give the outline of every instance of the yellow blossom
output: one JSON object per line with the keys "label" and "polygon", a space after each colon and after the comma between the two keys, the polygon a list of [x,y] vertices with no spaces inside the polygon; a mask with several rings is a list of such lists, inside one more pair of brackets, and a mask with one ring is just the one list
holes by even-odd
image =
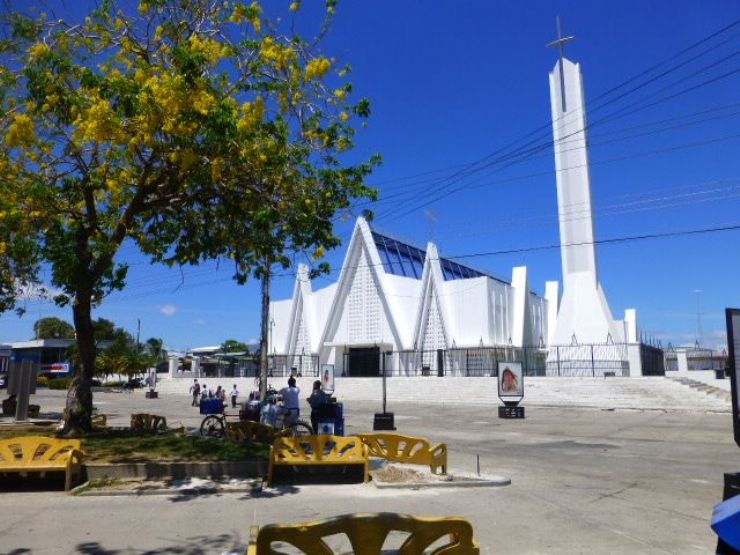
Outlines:
{"label": "yellow blossom", "polygon": [[279,44],[276,44],[273,38],[268,36],[263,39],[260,49],[260,55],[264,62],[269,63],[273,63],[278,69],[285,69],[295,57],[295,51],[289,46],[283,46]]}
{"label": "yellow blossom", "polygon": [[289,10],[294,12],[298,10],[300,7],[300,3],[298,2],[292,2],[289,7]]}
{"label": "yellow blossom", "polygon": [[263,99],[261,97],[257,97],[253,102],[246,102],[242,107],[242,115],[237,123],[237,128],[239,132],[248,132],[261,123],[264,117],[265,108]]}
{"label": "yellow blossom", "polygon": [[323,77],[328,71],[330,69],[331,63],[327,58],[320,57],[312,60],[306,65],[305,72],[305,76],[306,80]]}
{"label": "yellow blossom", "polygon": [[334,95],[340,100],[344,100],[344,99],[346,95],[346,90],[342,89],[337,89],[334,91]]}
{"label": "yellow blossom", "polygon": [[209,38],[202,39],[196,34],[192,34],[188,40],[191,51],[203,54],[209,62],[213,65],[217,64],[220,59],[228,54],[228,47],[213,39]]}
{"label": "yellow blossom", "polygon": [[33,122],[27,114],[14,114],[12,122],[8,129],[6,137],[6,143],[9,147],[24,146],[33,143],[34,127]]}
{"label": "yellow blossom", "polygon": [[349,115],[348,113],[343,111],[339,115],[340,120],[342,121],[346,121],[349,119]]}
{"label": "yellow blossom", "polygon": [[28,49],[29,59],[34,60],[37,58],[50,52],[49,46],[44,43],[36,43]]}

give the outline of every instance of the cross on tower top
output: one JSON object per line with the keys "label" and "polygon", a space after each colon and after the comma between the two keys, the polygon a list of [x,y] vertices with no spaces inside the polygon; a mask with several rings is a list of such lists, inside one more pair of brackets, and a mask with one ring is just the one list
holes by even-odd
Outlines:
{"label": "cross on tower top", "polygon": [[574,36],[570,36],[564,37],[562,36],[560,16],[556,16],[556,21],[558,38],[545,46],[550,47],[558,46],[559,50],[559,63],[560,83],[561,91],[562,111],[566,112],[565,86],[564,81],[563,61],[564,53],[564,44],[574,39]]}

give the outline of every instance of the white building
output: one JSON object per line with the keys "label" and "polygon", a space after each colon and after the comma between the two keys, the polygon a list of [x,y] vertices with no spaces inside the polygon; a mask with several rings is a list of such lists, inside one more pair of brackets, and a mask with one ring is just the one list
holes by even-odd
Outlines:
{"label": "white building", "polygon": [[514,267],[510,283],[440,256],[435,245],[429,242],[426,251],[374,231],[363,218],[358,218],[346,254],[338,282],[322,289],[313,290],[306,266],[299,266],[292,298],[270,303],[271,334],[269,352],[277,363],[304,372],[321,364],[334,364],[338,376],[377,375],[384,365],[389,374],[444,373],[448,375],[489,375],[495,364],[481,357],[499,356],[490,347],[499,347],[504,350],[527,346],[544,347],[548,332],[548,302],[529,289],[526,267]]}
{"label": "white building", "polygon": [[292,299],[272,303],[270,351],[275,372],[317,373],[319,364],[334,364],[337,375],[376,375],[384,368],[394,374],[493,375],[498,360],[521,360],[527,373],[563,376],[643,376],[643,357],[648,361],[647,373],[661,373],[662,366],[648,363],[654,356],[639,344],[636,311],[628,308],[622,321],[614,318],[598,275],[586,130],[586,111],[580,66],[562,57],[562,45],[570,36],[553,42],[561,47],[561,58],[550,74],[550,86],[563,280],[562,293],[558,281],[547,281],[544,298],[530,291],[526,266],[514,267],[510,283],[440,257],[433,242],[423,250],[374,231],[362,218],[357,221],[337,284],[313,291],[306,268],[300,266]]}

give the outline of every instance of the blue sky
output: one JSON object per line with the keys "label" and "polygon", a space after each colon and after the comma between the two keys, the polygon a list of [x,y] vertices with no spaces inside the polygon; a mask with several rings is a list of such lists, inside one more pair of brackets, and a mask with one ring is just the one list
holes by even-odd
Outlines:
{"label": "blue sky", "polygon": [[[375,224],[380,230],[422,245],[431,237],[446,256],[557,244],[558,238],[554,164],[551,147],[508,168],[497,165],[454,184],[458,191],[438,201],[424,204],[455,170],[483,158],[534,131],[539,143],[550,138],[548,75],[558,56],[544,45],[555,36],[555,15],[561,15],[565,33],[577,36],[566,48],[566,56],[582,64],[589,114],[596,239],[670,232],[740,223],[740,137],[740,72],[655,105],[655,100],[740,68],[740,25],[617,92],[624,91],[684,61],[685,65],[620,100],[615,93],[600,100],[599,95],[740,18],[740,4],[734,1],[511,2],[431,1],[340,2],[333,28],[323,46],[325,52],[353,65],[352,79],[356,95],[371,98],[373,111],[368,127],[358,133],[355,160],[378,151],[385,161],[369,181],[381,190]],[[620,317],[625,308],[637,308],[640,329],[665,343],[692,343],[696,339],[698,304],[705,344],[723,344],[724,307],[740,305],[740,231],[598,246],[599,273],[615,316]],[[134,331],[140,318],[142,337],[159,336],[171,347],[182,348],[221,343],[226,338],[253,340],[259,329],[259,284],[232,285],[228,266],[209,264],[181,272],[150,265],[127,245],[122,252],[132,266],[127,290],[111,295],[95,313]],[[545,281],[562,278],[558,249],[483,257],[466,261],[477,268],[509,278],[514,265],[528,265],[532,287],[542,294]],[[32,337],[32,324],[38,317],[54,315],[71,320],[71,311],[33,301],[23,319],[9,314],[0,317],[0,342]],[[291,295],[293,280],[288,276],[276,279],[272,297],[280,299]],[[328,261],[338,269],[344,249],[329,253]],[[597,124],[597,120],[621,110],[627,115]],[[314,283],[318,288],[336,279],[335,273]],[[313,20],[309,0],[300,16]],[[337,227],[346,239],[352,222]]]}

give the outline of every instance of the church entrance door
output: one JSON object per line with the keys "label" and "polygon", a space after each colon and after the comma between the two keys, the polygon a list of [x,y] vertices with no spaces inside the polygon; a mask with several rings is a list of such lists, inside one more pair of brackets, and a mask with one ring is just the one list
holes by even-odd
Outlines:
{"label": "church entrance door", "polygon": [[380,375],[380,351],[379,347],[365,347],[361,348],[350,348],[347,354],[347,360],[348,376],[353,377],[376,377]]}

